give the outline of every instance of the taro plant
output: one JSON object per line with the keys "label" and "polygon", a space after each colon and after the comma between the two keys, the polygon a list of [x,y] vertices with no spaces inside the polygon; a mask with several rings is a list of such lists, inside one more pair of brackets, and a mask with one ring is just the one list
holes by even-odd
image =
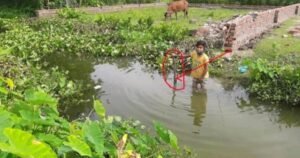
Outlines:
{"label": "taro plant", "polygon": [[[81,121],[74,121],[70,122],[59,116],[57,109],[58,100],[54,98],[41,89],[33,89],[27,90],[23,93],[16,92],[13,88],[14,82],[10,79],[2,77],[0,81],[0,99],[1,103],[0,114],[0,130],[4,132],[0,132],[0,148],[2,157],[17,157],[26,158],[30,157],[35,158],[47,157],[51,158],[62,157],[91,157],[95,158],[106,157],[145,157],[149,156],[156,157],[185,157],[190,156],[189,153],[182,152],[179,148],[176,136],[171,131],[166,129],[160,123],[155,123],[155,127],[157,132],[157,136],[150,136],[149,134],[142,132],[142,127],[139,122],[127,121],[117,117],[106,116],[104,108],[100,100],[94,100],[94,106],[95,112],[100,119],[93,121],[88,119]],[[8,99],[13,101],[8,103]]]}

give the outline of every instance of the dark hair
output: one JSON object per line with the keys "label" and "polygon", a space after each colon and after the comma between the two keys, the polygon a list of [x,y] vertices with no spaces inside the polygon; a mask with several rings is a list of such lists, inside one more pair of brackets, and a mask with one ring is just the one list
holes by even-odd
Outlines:
{"label": "dark hair", "polygon": [[201,40],[199,40],[198,42],[197,40],[196,47],[197,47],[201,45],[205,48],[207,47],[207,45],[205,41]]}

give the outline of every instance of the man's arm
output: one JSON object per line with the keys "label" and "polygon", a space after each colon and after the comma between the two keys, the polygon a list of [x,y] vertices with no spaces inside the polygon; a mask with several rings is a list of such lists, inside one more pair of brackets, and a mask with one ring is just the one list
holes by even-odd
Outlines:
{"label": "man's arm", "polygon": [[206,64],[202,67],[204,67],[203,74],[201,75],[201,79],[204,79],[206,74],[208,71],[208,66],[209,62],[208,64],[209,60],[207,56],[207,59],[205,61]]}
{"label": "man's arm", "polygon": [[204,79],[206,74],[208,71],[208,63],[204,65],[204,70],[202,76],[201,74],[201,79]]}

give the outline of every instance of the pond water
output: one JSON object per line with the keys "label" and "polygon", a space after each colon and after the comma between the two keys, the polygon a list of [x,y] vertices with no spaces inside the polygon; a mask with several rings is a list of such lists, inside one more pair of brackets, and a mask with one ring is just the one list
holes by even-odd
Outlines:
{"label": "pond water", "polygon": [[[153,120],[157,120],[173,131],[177,136],[181,145],[187,145],[200,155],[199,157],[212,158],[264,158],[268,157],[277,158],[298,158],[300,154],[300,108],[287,107],[286,105],[277,106],[260,103],[250,98],[243,87],[221,79],[211,78],[206,82],[206,91],[194,92],[192,89],[192,79],[186,76],[186,90],[173,92],[164,82],[160,73],[145,66],[134,60],[126,58],[114,60],[103,59],[97,61],[84,59],[60,57],[49,57],[48,59],[52,65],[57,65],[70,71],[70,76],[74,79],[80,80],[92,86],[101,85],[101,89],[91,89],[85,93],[87,98],[92,98],[93,95],[97,98],[101,99],[107,111],[107,115],[117,115],[127,118],[131,118],[139,120],[149,128],[153,128]],[[66,116],[72,119],[82,116],[90,115],[94,119],[96,114],[91,113],[92,107],[88,104],[64,107],[63,111]]]}

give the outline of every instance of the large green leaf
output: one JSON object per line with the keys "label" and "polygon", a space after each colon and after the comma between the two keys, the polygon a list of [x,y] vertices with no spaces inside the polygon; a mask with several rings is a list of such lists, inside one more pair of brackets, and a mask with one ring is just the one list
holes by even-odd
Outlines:
{"label": "large green leaf", "polygon": [[98,123],[94,122],[85,122],[85,123],[83,127],[84,136],[88,139],[87,140],[93,144],[95,148],[95,151],[101,156],[103,155],[104,147],[104,137],[103,132],[100,128]]}
{"label": "large green leaf", "polygon": [[21,110],[20,113],[20,114],[23,119],[24,120],[31,124],[45,125],[49,126],[53,126],[57,125],[55,121],[51,118],[47,118],[47,117],[42,118],[39,114],[39,112],[37,112]]}
{"label": "large green leaf", "polygon": [[59,147],[63,145],[63,140],[54,135],[50,134],[47,134],[41,133],[37,135],[38,139],[42,141],[46,142],[54,147]]}
{"label": "large green leaf", "polygon": [[0,149],[5,152],[8,152],[16,155],[22,158],[57,158],[57,157],[53,150],[46,144],[35,139],[33,135],[27,132],[17,129],[9,128],[4,129],[4,134],[8,139],[9,140],[8,144],[4,143],[0,143]]}
{"label": "large green leaf", "polygon": [[0,152],[0,158],[11,158],[13,157],[9,156],[9,153],[5,152]]}
{"label": "large green leaf", "polygon": [[18,115],[20,115],[20,111],[32,111],[34,110],[32,106],[29,104],[21,100],[15,100],[15,101],[13,105],[10,110],[12,112]]}
{"label": "large green leaf", "polygon": [[69,146],[62,145],[64,146],[62,146],[57,148],[57,152],[59,156],[60,157],[64,157],[65,154],[73,151],[72,150]]}
{"label": "large green leaf", "polygon": [[57,99],[54,98],[49,95],[41,90],[37,91],[30,89],[32,90],[27,90],[25,93],[25,100],[30,103],[34,105],[49,105],[53,110],[57,112],[57,103],[58,103]]}
{"label": "large green leaf", "polygon": [[167,143],[169,143],[170,142],[168,130],[164,127],[163,126],[163,125],[158,122],[154,122],[154,124],[156,132],[160,138],[166,142]]}
{"label": "large green leaf", "polygon": [[87,156],[91,157],[91,150],[90,148],[85,142],[78,138],[74,135],[70,135],[69,137],[68,135],[68,142],[64,142],[65,145],[71,147],[74,151],[78,152],[81,156]]}
{"label": "large green leaf", "polygon": [[11,52],[12,48],[4,49],[0,47],[0,56],[10,54],[12,51]]}
{"label": "large green leaf", "polygon": [[166,129],[163,125],[158,122],[154,122],[155,129],[159,137],[164,141],[172,146],[173,148],[178,149],[178,145],[177,138],[170,130]]}
{"label": "large green leaf", "polygon": [[11,119],[10,114],[10,113],[6,111],[0,110],[0,141],[5,141],[7,140],[2,131],[6,128],[8,127],[12,127],[14,123]]}
{"label": "large green leaf", "polygon": [[169,129],[168,132],[169,137],[170,141],[170,144],[173,148],[178,149],[178,143],[177,138]]}
{"label": "large green leaf", "polygon": [[5,94],[5,95],[9,93],[8,92],[5,88],[1,87],[0,88],[0,93]]}
{"label": "large green leaf", "polygon": [[105,116],[106,111],[101,101],[97,100],[94,100],[94,108],[97,114],[100,118],[104,118]]}

